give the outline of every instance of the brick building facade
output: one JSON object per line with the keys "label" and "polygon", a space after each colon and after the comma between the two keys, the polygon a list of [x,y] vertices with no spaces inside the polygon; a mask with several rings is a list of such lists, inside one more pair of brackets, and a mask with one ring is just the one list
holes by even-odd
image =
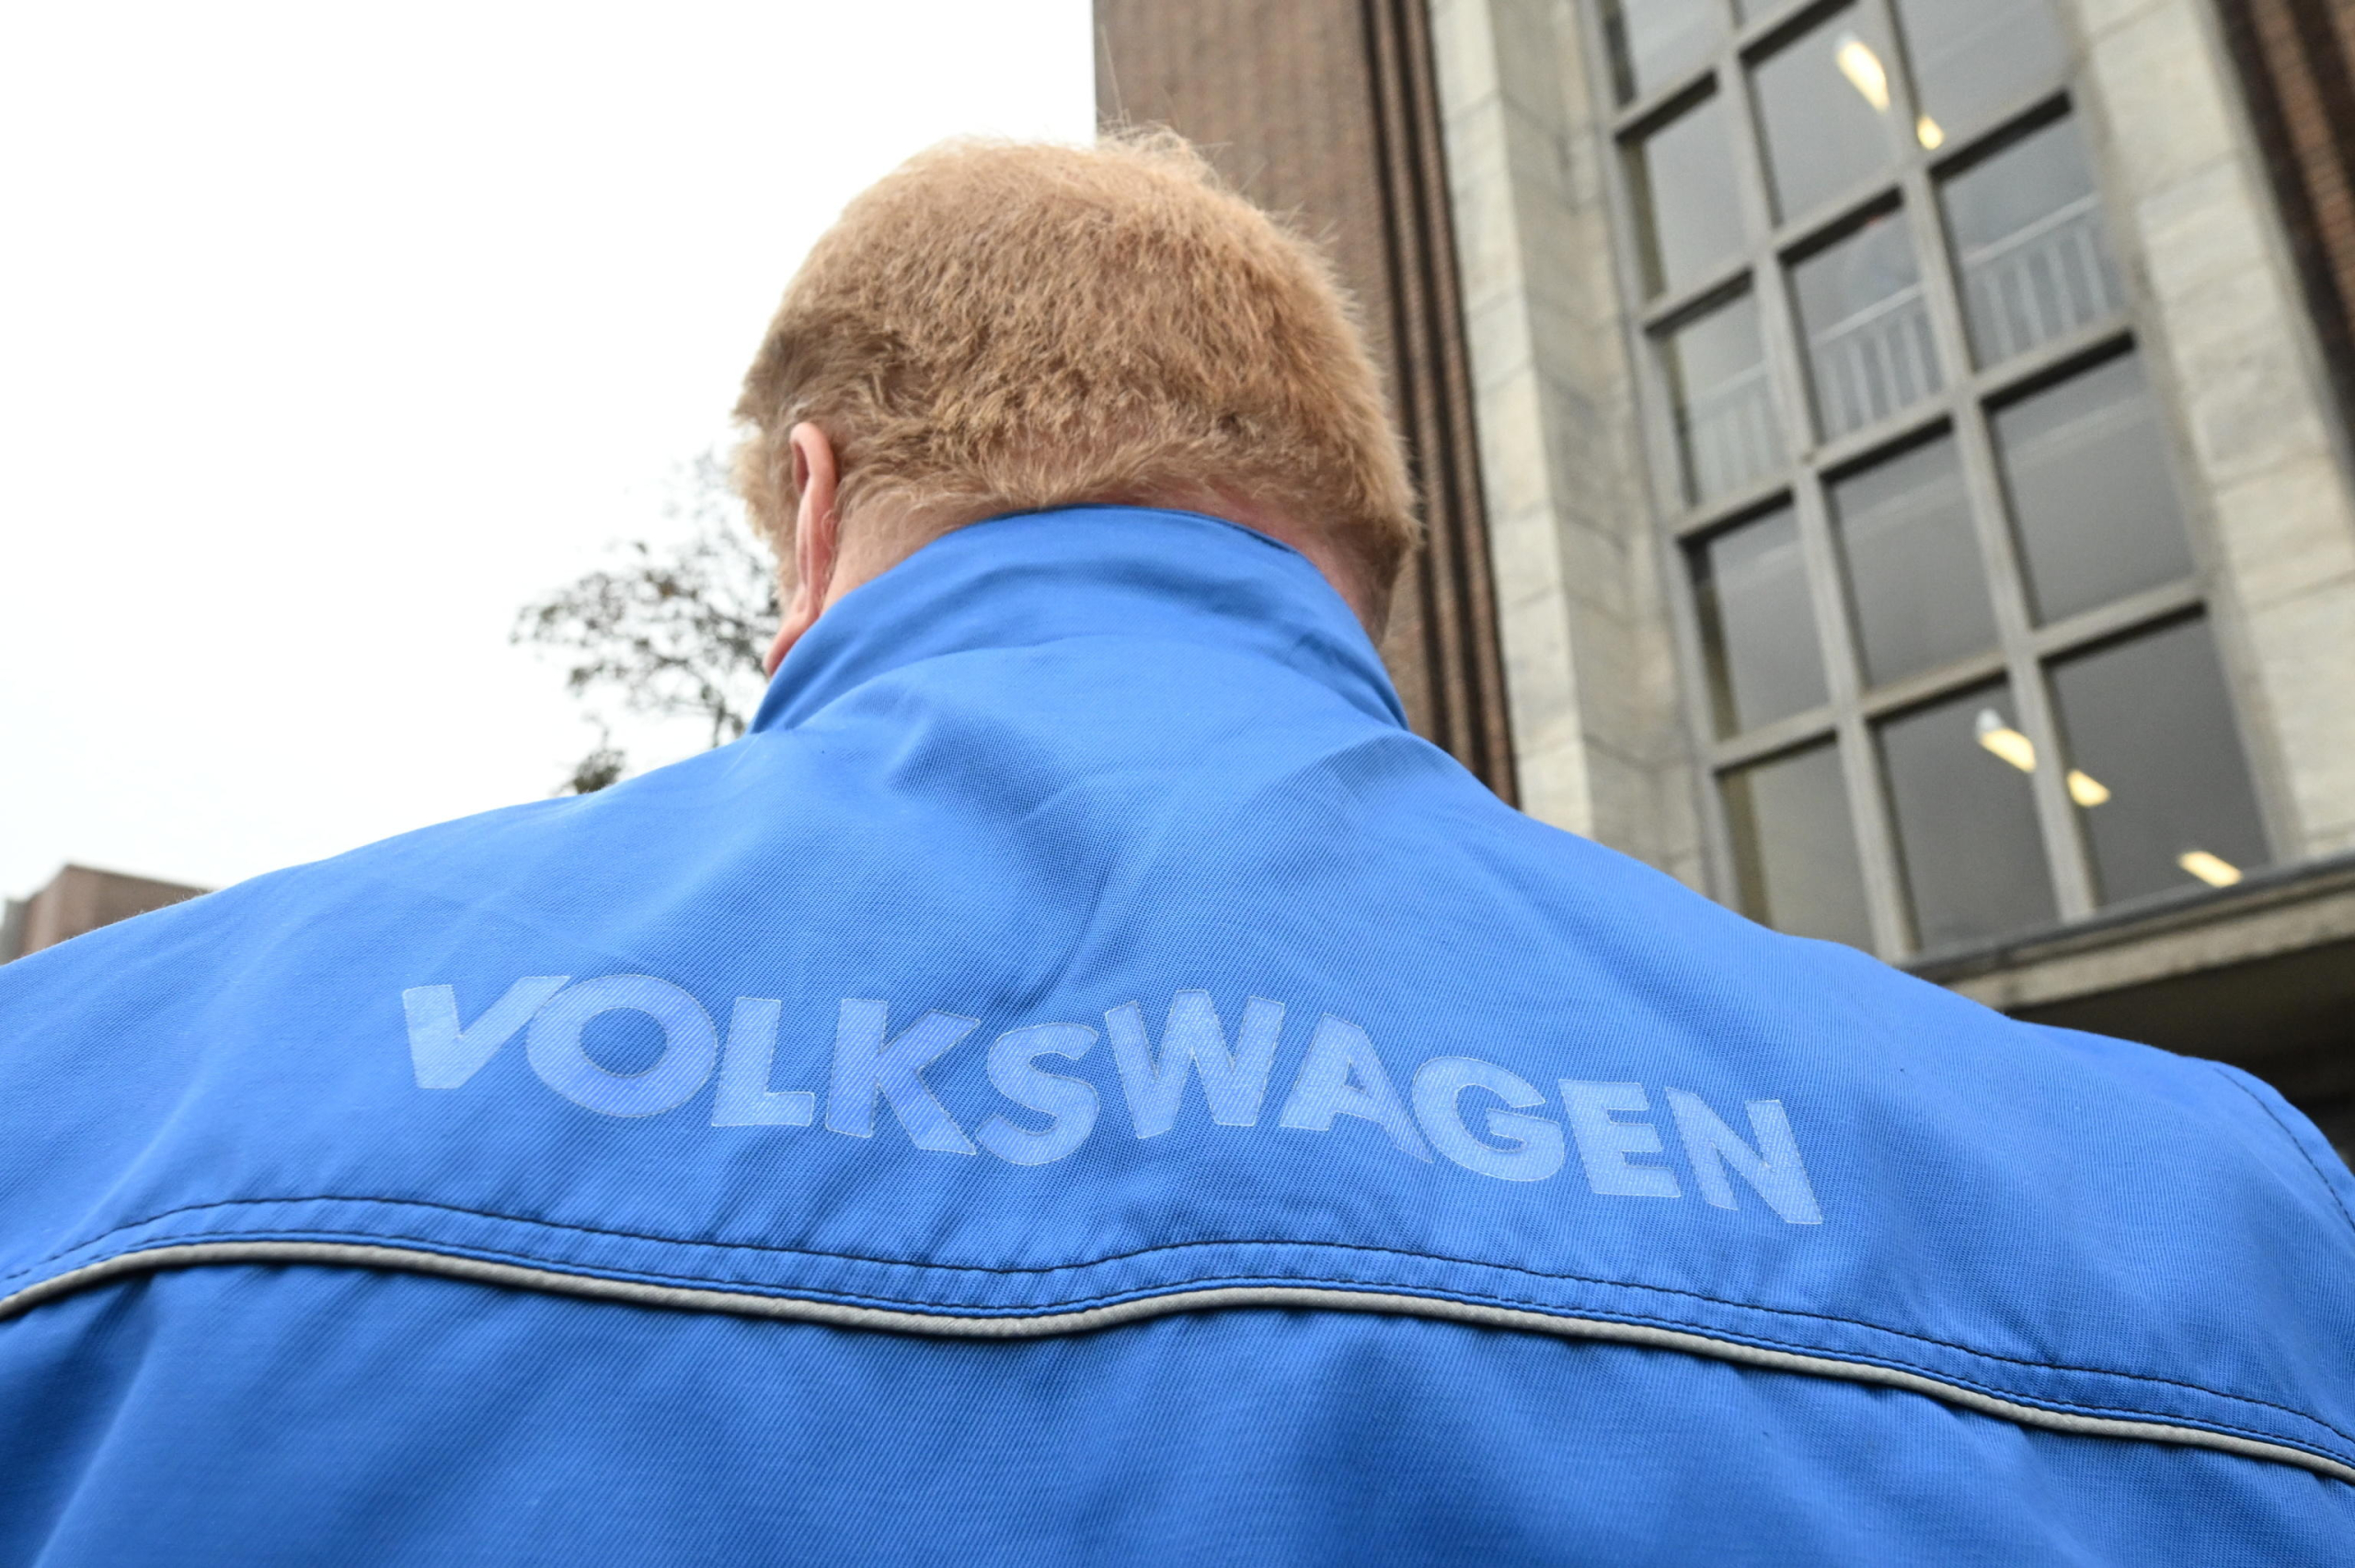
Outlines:
{"label": "brick building facade", "polygon": [[95,929],[198,896],[207,889],[68,864],[60,870],[48,885],[24,899],[8,898],[0,911],[0,963],[10,961]]}
{"label": "brick building facade", "polygon": [[1508,800],[1515,792],[1470,398],[1427,16],[1416,0],[1211,0],[1178,6],[1157,0],[1098,0],[1098,111],[1107,124],[1175,125],[1201,145],[1232,181],[1269,210],[1295,214],[1327,246],[1356,294],[1407,435],[1428,535],[1402,583],[1383,651],[1417,729],[1439,742]]}
{"label": "brick building facade", "polygon": [[2264,152],[2283,224],[2342,410],[2355,417],[2355,0],[2221,0],[2218,14],[2244,89],[2254,140]]}

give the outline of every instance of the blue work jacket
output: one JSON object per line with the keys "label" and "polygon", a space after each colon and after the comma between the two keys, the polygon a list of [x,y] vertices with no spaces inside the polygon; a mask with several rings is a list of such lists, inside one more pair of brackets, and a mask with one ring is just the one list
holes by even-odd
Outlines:
{"label": "blue work jacket", "polygon": [[[2009,1020],[1845,948],[1770,933],[1633,861],[1514,812],[1407,727],[1373,648],[1308,561],[1254,532],[1190,513],[1101,508],[1015,515],[954,532],[835,604],[788,658],[743,740],[591,796],[529,804],[411,834],[99,931],[0,969],[0,1560],[53,1564],[501,1563],[2349,1563],[2355,1551],[2355,1184],[2308,1125],[2265,1085],[2225,1067]],[[385,728],[387,766],[443,767],[424,715]]]}

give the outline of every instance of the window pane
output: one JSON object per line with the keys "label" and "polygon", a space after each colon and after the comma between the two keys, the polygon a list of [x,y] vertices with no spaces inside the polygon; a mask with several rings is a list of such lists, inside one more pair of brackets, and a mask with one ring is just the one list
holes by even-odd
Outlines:
{"label": "window pane", "polygon": [[1723,101],[1713,96],[1642,141],[1631,158],[1634,195],[1642,218],[1648,286],[1652,292],[1682,290],[1698,281],[1740,253],[1743,235]]}
{"label": "window pane", "polygon": [[1994,646],[1994,621],[1952,439],[1944,436],[1835,484],[1831,492],[1835,531],[1849,582],[1867,676],[1872,685],[1888,682]]}
{"label": "window pane", "polygon": [[1744,24],[1753,21],[1789,4],[1792,0],[1736,0],[1735,9],[1738,20]]}
{"label": "window pane", "polygon": [[1733,491],[1774,470],[1781,464],[1783,440],[1769,395],[1754,298],[1746,294],[1672,332],[1664,342],[1665,359],[1689,499],[1697,505]]}
{"label": "window pane", "polygon": [[1831,439],[1907,407],[1942,384],[1913,243],[1901,211],[1875,217],[1851,234],[1798,263],[1791,272],[1802,330],[1807,341],[1818,409],[1825,439]]}
{"label": "window pane", "polygon": [[1695,596],[1718,733],[1730,734],[1822,704],[1829,699],[1793,510],[1786,508],[1709,538],[1692,552]]}
{"label": "window pane", "polygon": [[1895,57],[1884,35],[1861,6],[1841,11],[1756,67],[1755,84],[1778,213],[1789,218],[1852,188],[1890,165],[1897,144],[1891,124],[1890,63]]}
{"label": "window pane", "polygon": [[2223,887],[2268,859],[2254,792],[2232,720],[2231,704],[2206,623],[2195,619],[2054,665],[2051,681],[2071,768],[2066,780],[2086,833],[2101,897],[2109,902],[2202,882]]}
{"label": "window pane", "polygon": [[1918,131],[1924,145],[1935,147],[1954,132],[1974,130],[1993,114],[2042,86],[2057,84],[2066,61],[2063,42],[2048,0],[1895,0],[1899,22],[1905,38],[1924,120]]}
{"label": "window pane", "polygon": [[1882,725],[1880,742],[1917,941],[1926,950],[1986,937],[2051,920],[2056,912],[2040,846],[2029,780],[2035,761],[2033,749],[2020,730],[2005,685],[1980,688]]}
{"label": "window pane", "polygon": [[2053,621],[2136,591],[2185,578],[2193,570],[2185,525],[2170,477],[2165,438],[2137,357],[2127,354],[1999,411],[1993,421],[1998,452],[2007,483],[2035,612],[2040,622]]}
{"label": "window pane", "polygon": [[2040,129],[1970,168],[1945,184],[1944,199],[1963,278],[1966,310],[1974,354],[1982,364],[1993,364],[2119,311],[2122,296],[2105,241],[2089,165],[2074,121],[2063,120]]}
{"label": "window pane", "polygon": [[1823,746],[1728,774],[1722,784],[1735,849],[1742,909],[1753,919],[1791,934],[1829,939],[1869,948],[1870,933],[1847,797],[1834,746]]}
{"label": "window pane", "polygon": [[1721,39],[1724,22],[1720,0],[1604,0],[1603,17],[1618,94],[1623,103],[1649,93],[1704,63]]}

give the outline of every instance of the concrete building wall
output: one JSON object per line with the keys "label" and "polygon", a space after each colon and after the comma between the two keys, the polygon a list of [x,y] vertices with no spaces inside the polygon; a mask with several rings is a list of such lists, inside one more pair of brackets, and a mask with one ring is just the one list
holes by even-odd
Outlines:
{"label": "concrete building wall", "polygon": [[2181,426],[2195,515],[2204,510],[2225,657],[2234,669],[2254,762],[2271,799],[2274,835],[2282,859],[2314,857],[2355,848],[2355,500],[2349,498],[2343,429],[2312,321],[2305,312],[2289,242],[2272,208],[2262,155],[2237,101],[2229,53],[2206,0],[2074,0],[2091,72],[2087,118],[2102,130],[2113,216],[2147,297],[2145,317]]}
{"label": "concrete building wall", "polygon": [[1624,314],[1612,262],[1613,239],[1602,160],[1609,152],[1567,0],[1433,0],[1432,29],[1458,247],[1508,692],[1523,808],[1543,819],[1618,848],[1700,887],[1705,883],[1691,756],[1681,728],[1671,642]]}

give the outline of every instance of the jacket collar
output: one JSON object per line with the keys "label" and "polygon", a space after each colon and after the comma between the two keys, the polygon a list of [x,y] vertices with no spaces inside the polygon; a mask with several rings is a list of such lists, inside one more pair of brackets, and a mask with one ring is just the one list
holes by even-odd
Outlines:
{"label": "jacket collar", "polygon": [[779,667],[752,726],[753,731],[792,728],[855,687],[925,659],[978,649],[1032,647],[1075,637],[1123,637],[1198,643],[1260,656],[1327,686],[1372,717],[1404,728],[1405,715],[1378,656],[1350,608],[1310,561],[1288,545],[1240,525],[1196,513],[1143,508],[1086,506],[1009,515],[956,530],[845,596],[823,613]]}

